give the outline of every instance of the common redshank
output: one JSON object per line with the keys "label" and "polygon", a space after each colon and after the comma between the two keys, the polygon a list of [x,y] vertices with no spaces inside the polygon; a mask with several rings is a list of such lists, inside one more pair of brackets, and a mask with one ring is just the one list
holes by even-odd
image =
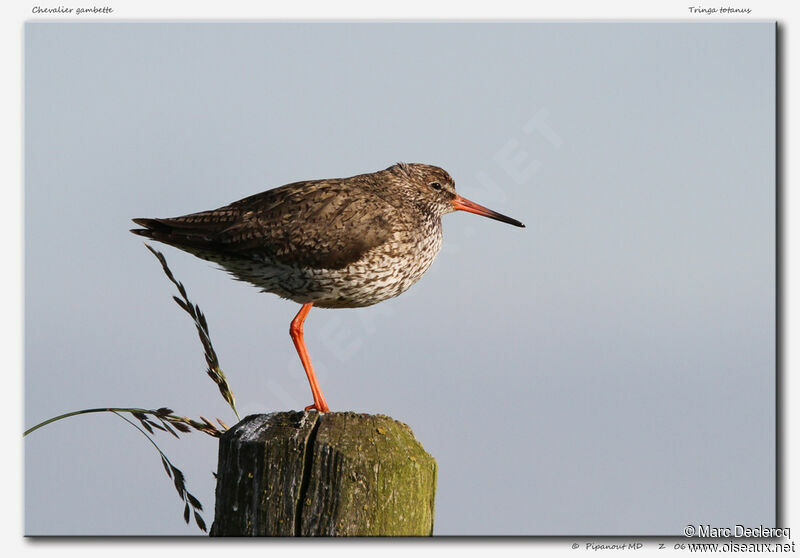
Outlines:
{"label": "common redshank", "polygon": [[242,199],[220,208],[172,218],[141,218],[132,220],[143,228],[130,232],[171,245],[201,258],[217,263],[237,278],[303,305],[290,324],[290,334],[309,381],[314,403],[305,408],[327,413],[329,409],[315,375],[303,336],[303,323],[313,305],[325,308],[352,308],[369,306],[403,293],[425,273],[439,252],[442,241],[441,216],[457,210],[470,212],[524,228],[521,222],[481,206],[458,195],[452,177],[436,165],[398,163],[382,171],[345,178],[295,182]]}

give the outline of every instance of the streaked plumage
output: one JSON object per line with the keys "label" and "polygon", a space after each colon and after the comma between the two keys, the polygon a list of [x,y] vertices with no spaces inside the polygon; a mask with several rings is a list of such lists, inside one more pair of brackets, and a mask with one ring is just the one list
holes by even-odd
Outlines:
{"label": "streaked plumage", "polygon": [[[472,203],[456,194],[454,183],[448,172],[435,166],[399,163],[381,171],[345,178],[296,182],[251,196],[217,209],[171,218],[133,219],[141,228],[132,232],[176,247],[219,264],[237,278],[301,304],[333,308],[368,306],[401,294],[417,281],[430,266],[440,249],[442,240],[441,216],[460,208],[519,226],[525,226],[517,221]],[[321,406],[315,392],[315,407],[325,411]]]}

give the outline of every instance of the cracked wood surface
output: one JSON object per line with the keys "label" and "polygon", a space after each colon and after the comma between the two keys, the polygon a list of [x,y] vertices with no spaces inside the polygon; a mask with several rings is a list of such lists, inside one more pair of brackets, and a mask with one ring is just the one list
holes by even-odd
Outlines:
{"label": "cracked wood surface", "polygon": [[350,413],[320,413],[308,412],[281,412],[247,417],[223,435],[220,441],[215,518],[211,536],[424,536],[432,534],[437,467],[435,461],[414,437],[408,426],[387,416]]}

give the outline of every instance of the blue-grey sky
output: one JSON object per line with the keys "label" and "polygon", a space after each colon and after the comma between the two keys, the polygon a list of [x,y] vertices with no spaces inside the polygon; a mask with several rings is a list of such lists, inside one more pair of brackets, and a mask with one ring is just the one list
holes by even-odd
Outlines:
{"label": "blue-grey sky", "polygon": [[[773,525],[775,518],[775,230],[774,25],[766,23],[497,23],[493,24],[33,23],[25,26],[25,426],[66,411],[105,406],[173,407],[179,414],[235,419],[209,379],[192,323],[170,299],[174,290],[138,237],[129,234],[131,217],[171,216],[207,209],[292,181],[372,172],[399,161],[439,164],[453,175],[461,195],[526,222],[524,230],[464,213],[445,216],[443,251],[422,281],[398,298],[361,310],[312,310],[305,324],[306,340],[331,409],[387,414],[408,423],[439,465],[435,534],[680,535],[686,523]],[[194,534],[153,449],[141,435],[113,415],[90,415],[53,424],[26,439],[26,534]],[[231,279],[209,263],[159,244],[175,273],[207,315],[213,339],[243,414],[302,408],[312,400],[287,329],[299,306]],[[212,518],[216,441],[197,433],[178,441],[158,438]]]}

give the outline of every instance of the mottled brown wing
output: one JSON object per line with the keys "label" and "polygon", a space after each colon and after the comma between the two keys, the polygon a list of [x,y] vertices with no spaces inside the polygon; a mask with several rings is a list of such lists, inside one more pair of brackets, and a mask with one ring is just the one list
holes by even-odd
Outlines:
{"label": "mottled brown wing", "polygon": [[394,208],[382,199],[351,183],[346,188],[337,181],[310,181],[290,184],[243,199],[221,208],[170,219],[139,219],[134,221],[148,229],[137,233],[193,252],[216,253],[247,258],[266,258],[283,263],[305,266],[340,269],[357,260],[365,253],[387,241],[392,236],[391,219]]}

